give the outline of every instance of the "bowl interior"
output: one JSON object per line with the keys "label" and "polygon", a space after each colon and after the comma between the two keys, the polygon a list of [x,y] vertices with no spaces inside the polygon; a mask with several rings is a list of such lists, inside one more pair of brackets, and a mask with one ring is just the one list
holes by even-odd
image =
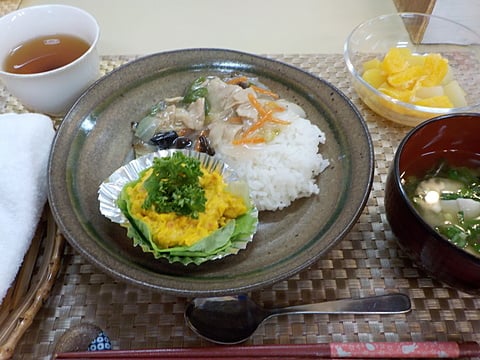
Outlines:
{"label": "bowl interior", "polygon": [[477,168],[480,167],[480,149],[478,145],[478,137],[477,135],[480,130],[480,117],[475,114],[470,115],[466,114],[457,116],[446,116],[426,123],[411,134],[399,149],[400,153],[399,160],[399,173],[402,177],[413,176],[420,176],[424,175],[426,170],[431,169],[440,159],[445,159],[455,166],[469,166]]}
{"label": "bowl interior", "polygon": [[[68,241],[91,262],[113,276],[148,288],[181,295],[204,296],[241,292],[268,285],[290,276],[314,262],[345,236],[360,214],[369,195],[373,173],[373,150],[368,130],[362,118],[348,99],[330,84],[298,69],[269,59],[238,52],[216,49],[190,49],[151,55],[129,63],[104,77],[85,93],[63,120],[54,143],[49,165],[49,199],[55,217]],[[171,264],[157,260],[133,246],[124,229],[100,215],[97,197],[98,186],[113,172],[132,158],[132,138],[131,123],[140,120],[154,104],[167,97],[179,95],[196,78],[203,75],[224,75],[232,72],[257,77],[284,98],[292,100],[304,108],[309,119],[326,133],[326,144],[319,149],[332,164],[317,178],[321,194],[298,200],[284,211],[260,212],[259,228],[251,244],[237,255],[196,267]]]}

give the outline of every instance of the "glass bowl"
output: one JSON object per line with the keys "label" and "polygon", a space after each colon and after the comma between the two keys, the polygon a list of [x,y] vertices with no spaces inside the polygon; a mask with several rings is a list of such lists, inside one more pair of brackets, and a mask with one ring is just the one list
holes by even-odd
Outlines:
{"label": "glass bowl", "polygon": [[[348,37],[344,45],[344,58],[352,80],[352,85],[360,98],[370,109],[387,119],[408,126],[415,126],[427,119],[445,114],[464,112],[478,112],[480,108],[480,35],[467,27],[447,19],[431,15],[418,13],[396,13],[381,16],[368,20],[355,28]],[[421,106],[398,100],[378,90],[363,79],[363,65],[366,61],[376,58],[381,61],[391,48],[409,48],[411,53],[420,55],[436,53],[447,59],[453,76],[465,93],[467,106],[446,108]]]}

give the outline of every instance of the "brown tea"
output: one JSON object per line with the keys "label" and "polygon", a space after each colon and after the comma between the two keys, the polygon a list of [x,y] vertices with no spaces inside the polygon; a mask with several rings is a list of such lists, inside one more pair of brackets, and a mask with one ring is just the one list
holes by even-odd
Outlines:
{"label": "brown tea", "polygon": [[23,74],[31,74],[49,71],[64,66],[80,57],[89,49],[90,45],[84,40],[75,36],[64,34],[55,34],[57,35],[43,36],[32,39],[20,44],[11,50],[4,63],[4,71],[12,73]]}

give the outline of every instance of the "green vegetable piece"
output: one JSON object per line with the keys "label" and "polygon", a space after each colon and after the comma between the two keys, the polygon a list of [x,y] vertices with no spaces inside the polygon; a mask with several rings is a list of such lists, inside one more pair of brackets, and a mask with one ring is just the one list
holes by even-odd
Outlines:
{"label": "green vegetable piece", "polygon": [[436,228],[438,232],[446,237],[453,243],[461,248],[465,248],[469,246],[476,250],[478,252],[479,247],[480,233],[480,219],[474,219],[466,220],[462,211],[457,213],[457,224],[451,224],[441,225]]}
{"label": "green vegetable piece", "polygon": [[163,213],[174,212],[179,215],[189,216],[196,219],[200,213],[205,211],[206,198],[204,189],[201,187],[199,179],[202,175],[200,167],[200,162],[196,159],[188,157],[180,152],[174,152],[171,157],[159,158],[155,158],[153,162],[153,173],[145,180],[143,185],[147,192],[147,197],[142,206],[146,209],[154,208],[156,212]]}
{"label": "green vegetable piece", "polygon": [[166,104],[165,100],[161,100],[161,101],[151,107],[150,111],[148,115],[149,116],[154,116],[158,113],[167,109],[167,102]]}
{"label": "green vegetable piece", "polygon": [[463,248],[467,246],[467,241],[468,235],[465,230],[462,227],[454,225],[443,225],[438,227],[438,232],[448,238],[451,242],[460,247]]}
{"label": "green vegetable piece", "polygon": [[190,104],[196,101],[200,98],[205,98],[205,114],[207,115],[209,111],[209,105],[207,100],[208,90],[203,84],[205,83],[206,79],[205,77],[199,77],[187,88],[183,99],[183,103]]}

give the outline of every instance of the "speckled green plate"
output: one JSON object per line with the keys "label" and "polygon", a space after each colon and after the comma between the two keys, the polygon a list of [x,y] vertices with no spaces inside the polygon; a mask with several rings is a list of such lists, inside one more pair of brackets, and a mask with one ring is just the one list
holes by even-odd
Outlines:
{"label": "speckled green plate", "polygon": [[[181,296],[215,296],[249,291],[267,286],[294,275],[322,257],[349,232],[360,215],[367,201],[373,180],[373,148],[366,124],[352,103],[331,84],[299,69],[286,64],[258,56],[229,50],[215,49],[188,49],[150,55],[131,62],[113,71],[94,84],[77,102],[63,120],[53,145],[49,166],[49,199],[54,217],[68,242],[93,264],[115,278],[147,288]],[[98,207],[97,190],[102,181],[132,158],[131,145],[132,137],[131,122],[140,120],[153,104],[166,97],[182,93],[188,84],[200,75],[220,75],[234,72],[257,77],[283,98],[296,102],[305,109],[308,118],[326,134],[326,143],[319,149],[330,162],[330,166],[317,178],[320,194],[298,200],[282,211],[260,213],[258,231],[247,248],[236,255],[198,265],[186,266],[155,259],[132,245],[122,228],[101,215]]]}

